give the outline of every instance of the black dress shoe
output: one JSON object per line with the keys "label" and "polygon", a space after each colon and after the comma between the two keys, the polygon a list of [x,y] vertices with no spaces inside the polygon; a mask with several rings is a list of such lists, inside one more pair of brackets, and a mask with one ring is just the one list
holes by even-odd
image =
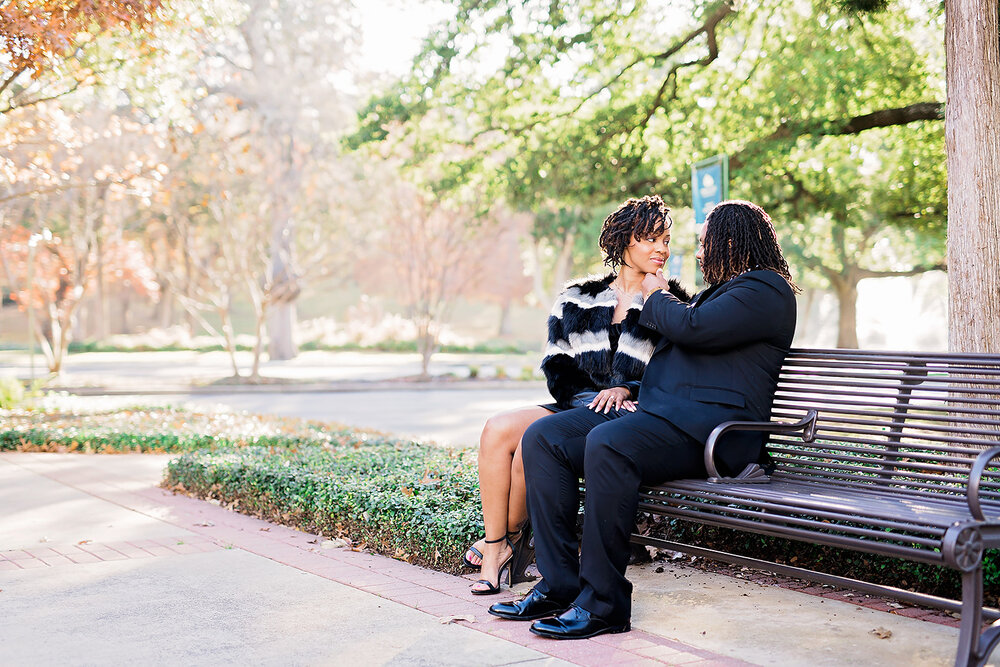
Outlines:
{"label": "black dress shoe", "polygon": [[488,613],[498,617],[510,620],[533,620],[562,613],[570,608],[570,604],[558,602],[533,589],[522,600],[494,604],[489,608]]}
{"label": "black dress shoe", "polygon": [[622,624],[612,624],[594,615],[582,608],[574,606],[557,617],[536,621],[530,628],[531,632],[540,636],[556,639],[583,639],[607,633],[622,633],[630,630],[629,621]]}

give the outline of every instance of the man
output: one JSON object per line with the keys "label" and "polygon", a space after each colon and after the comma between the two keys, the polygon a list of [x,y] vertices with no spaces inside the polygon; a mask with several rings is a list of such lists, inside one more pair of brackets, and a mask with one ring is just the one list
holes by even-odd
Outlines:
{"label": "man", "polygon": [[[713,207],[702,230],[697,256],[708,288],[686,304],[666,292],[662,273],[648,274],[642,283],[646,297],[639,323],[662,335],[640,383],[638,412],[603,412],[579,408],[541,419],[528,429],[522,440],[529,512],[534,532],[538,567],[543,578],[522,601],[494,604],[489,613],[511,620],[536,620],[530,631],[549,638],[576,639],[630,630],[631,584],[625,577],[631,531],[638,502],[638,487],[675,479],[705,477],[704,443],[714,426],[728,420],[768,420],[779,369],[792,341],[796,320],[795,287],[769,217],[760,207],[746,201],[728,201]],[[763,434],[743,432],[730,434],[719,443],[717,465],[723,475],[736,475],[762,456]],[[586,479],[586,493],[582,547],[577,541],[578,477]]]}

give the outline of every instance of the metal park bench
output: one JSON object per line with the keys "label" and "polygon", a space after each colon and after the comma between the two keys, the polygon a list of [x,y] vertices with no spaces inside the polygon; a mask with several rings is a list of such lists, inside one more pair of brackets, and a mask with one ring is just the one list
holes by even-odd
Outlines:
{"label": "metal park bench", "polygon": [[[882,555],[955,569],[962,574],[961,602],[636,534],[633,541],[877,594],[962,613],[956,665],[983,665],[1000,637],[1000,622],[983,629],[984,619],[1000,620],[1000,610],[983,608],[983,550],[1000,547],[1000,355],[949,354],[909,354],[847,350],[794,349],[782,366],[770,422],[729,422],[716,427],[706,444],[705,459],[711,480],[680,480],[641,490],[640,510],[681,520]],[[773,470],[750,469],[738,478],[720,478],[712,458],[718,437],[734,429],[769,432],[767,449],[774,462]]]}

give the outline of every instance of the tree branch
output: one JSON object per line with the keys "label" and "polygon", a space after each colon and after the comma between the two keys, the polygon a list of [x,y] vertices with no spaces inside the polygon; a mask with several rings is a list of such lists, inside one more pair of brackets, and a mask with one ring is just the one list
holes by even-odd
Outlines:
{"label": "tree branch", "polygon": [[944,119],[944,102],[921,102],[904,107],[885,109],[849,118],[809,120],[798,122],[785,122],[767,137],[755,140],[730,157],[729,164],[731,171],[743,166],[746,153],[770,142],[790,139],[801,136],[835,136],[856,134],[869,129],[903,125],[922,120],[935,121]]}
{"label": "tree branch", "polygon": [[28,68],[26,66],[22,66],[22,67],[15,69],[7,79],[0,86],[0,95]]}
{"label": "tree branch", "polygon": [[722,0],[706,17],[703,23],[681,38],[668,49],[658,54],[643,54],[636,57],[612,76],[586,95],[572,108],[564,112],[543,116],[517,127],[500,127],[491,125],[476,133],[475,137],[494,130],[518,133],[532,129],[536,126],[560,118],[573,116],[592,98],[609,88],[630,70],[642,62],[651,60],[655,63],[667,60],[675,55],[699,36],[704,33],[708,39],[709,54],[703,58],[674,65],[666,75],[647,117],[640,125],[644,127],[661,103],[663,94],[669,82],[676,77],[676,72],[681,68],[696,65],[706,65],[718,58],[718,46],[715,33],[717,27],[724,18],[737,12],[731,0]]}
{"label": "tree branch", "polygon": [[66,89],[46,96],[41,96],[21,102],[14,102],[0,110],[0,115],[6,114],[14,110],[35,105],[47,101],[53,100],[75,92],[81,85],[83,81],[77,80],[72,87]]}
{"label": "tree branch", "polygon": [[730,2],[722,2],[709,17],[703,25],[685,37],[683,41],[666,52],[654,57],[654,61],[668,58],[677,52],[680,48],[703,32],[707,37],[708,54],[702,58],[674,64],[665,77],[640,127],[646,128],[651,118],[662,105],[663,97],[669,83],[673,81],[675,85],[670,99],[674,99],[676,95],[676,79],[677,73],[680,69],[696,65],[707,66],[718,58],[719,52],[716,29],[721,21],[730,14],[735,13],[735,10]]}
{"label": "tree branch", "polygon": [[880,271],[876,271],[860,268],[857,271],[861,278],[905,277],[916,275],[935,270],[939,270],[946,271],[948,266],[944,263],[937,263],[937,264],[917,266],[910,270],[896,271],[888,270]]}

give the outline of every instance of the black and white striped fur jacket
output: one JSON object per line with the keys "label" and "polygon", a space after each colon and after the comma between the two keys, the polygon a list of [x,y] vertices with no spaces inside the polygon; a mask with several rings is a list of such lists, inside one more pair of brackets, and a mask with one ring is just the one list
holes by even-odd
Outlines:
{"label": "black and white striped fur jacket", "polygon": [[[548,319],[548,341],[541,365],[550,393],[560,407],[568,407],[576,394],[616,386],[637,386],[660,335],[638,324],[643,302],[642,295],[637,295],[623,321],[617,348],[612,359],[609,332],[617,301],[615,292],[611,285],[616,275],[610,274],[603,277],[592,276],[570,282],[556,300]],[[685,302],[691,297],[674,279],[670,279],[670,292]]]}

